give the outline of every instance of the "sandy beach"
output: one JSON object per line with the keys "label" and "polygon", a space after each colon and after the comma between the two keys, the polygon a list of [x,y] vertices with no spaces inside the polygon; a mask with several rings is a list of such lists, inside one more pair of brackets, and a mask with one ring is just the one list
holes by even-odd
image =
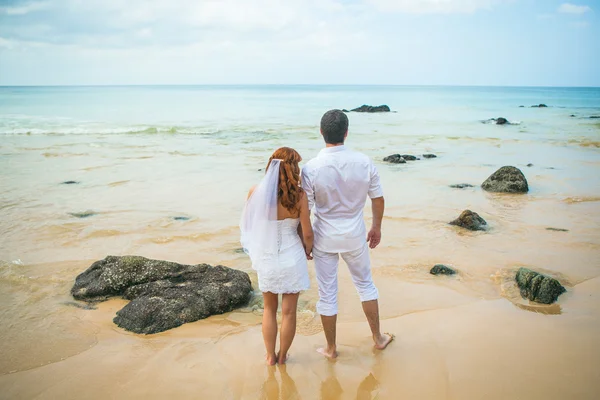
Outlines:
{"label": "sandy beach", "polygon": [[[246,190],[259,180],[270,151],[282,145],[293,145],[307,161],[322,147],[316,126],[321,110],[348,103],[345,92],[286,92],[303,112],[288,119],[289,104],[277,105],[282,98],[263,89],[255,96],[269,98],[264,127],[259,129],[261,115],[249,110],[247,124],[221,119],[186,122],[194,110],[177,109],[167,122],[147,121],[154,131],[135,122],[112,121],[110,126],[91,125],[88,119],[26,121],[19,116],[4,117],[0,147],[0,233],[0,399],[148,398],[293,399],[593,399],[600,398],[600,167],[597,121],[588,118],[597,109],[569,102],[543,110],[517,107],[539,102],[539,92],[503,91],[502,104],[460,100],[451,107],[437,103],[385,115],[352,115],[348,145],[373,157],[381,175],[387,204],[381,246],[371,252],[374,280],[379,289],[383,331],[395,333],[396,339],[384,352],[374,351],[358,297],[343,263],[340,268],[339,359],[330,363],[315,351],[325,343],[315,306],[317,294],[313,262],[308,263],[312,289],[299,296],[298,331],[287,367],[265,367],[260,323],[262,314],[255,299],[246,307],[154,335],[136,335],[118,328],[111,320],[127,301],[115,298],[84,310],[69,294],[76,276],[106,255],[135,255],[187,264],[225,265],[248,273],[256,290],[256,276],[247,257],[240,251],[238,222]],[[545,306],[522,299],[513,279],[522,265],[558,279],[567,290],[554,305]],[[532,190],[524,195],[486,193],[478,186],[502,165],[514,165],[524,172]],[[489,230],[475,233],[447,224],[467,208],[477,212],[488,221]],[[382,162],[383,157],[396,152],[419,155],[433,152],[439,157],[395,165]],[[439,262],[456,268],[457,276],[432,276],[428,270]],[[479,122],[500,113],[520,123],[503,127]],[[472,183],[474,188],[452,189],[449,184]],[[86,210],[94,214],[84,218],[72,215]],[[46,131],[36,131],[30,126],[52,126]],[[451,95],[439,89],[444,102]]]}

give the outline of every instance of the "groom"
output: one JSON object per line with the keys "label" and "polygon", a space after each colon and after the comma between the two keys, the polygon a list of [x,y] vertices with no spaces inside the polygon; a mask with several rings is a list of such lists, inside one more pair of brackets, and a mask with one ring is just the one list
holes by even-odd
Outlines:
{"label": "groom", "polygon": [[[308,162],[302,169],[302,186],[308,197],[309,207],[314,213],[314,240],[313,251],[320,298],[317,304],[317,311],[321,316],[328,347],[318,350],[328,358],[337,358],[336,343],[336,327],[338,308],[338,264],[340,255],[347,265],[361,300],[363,309],[368,321],[376,348],[382,350],[392,341],[393,336],[381,333],[380,328],[378,300],[378,291],[372,280],[368,247],[374,249],[381,241],[381,226],[384,210],[384,200],[379,175],[373,163],[366,155],[347,149],[344,144],[348,134],[348,119],[345,113],[339,110],[330,110],[323,115],[320,127],[326,146],[316,157]],[[371,199],[373,218],[371,229],[367,234],[363,218],[363,210],[367,196]]]}

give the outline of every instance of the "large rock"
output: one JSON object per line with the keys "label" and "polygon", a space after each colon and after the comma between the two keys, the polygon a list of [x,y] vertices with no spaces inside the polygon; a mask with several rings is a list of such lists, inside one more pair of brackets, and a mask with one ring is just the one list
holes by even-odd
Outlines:
{"label": "large rock", "polygon": [[118,257],[111,256],[96,262],[87,270],[78,276],[71,291],[74,299],[90,301],[102,301],[112,296],[121,296],[132,301],[116,314],[114,321],[118,326],[133,332],[149,334],[163,331],[216,314],[221,314],[247,304],[251,296],[252,290],[250,279],[246,273],[222,266],[211,266],[206,264],[192,265],[184,265],[167,261],[151,260],[143,257],[131,256]]}
{"label": "large rock", "polygon": [[484,181],[481,187],[485,190],[491,192],[516,193],[527,193],[529,189],[527,180],[522,172],[518,168],[511,166],[504,166],[498,170]]}
{"label": "large rock", "polygon": [[485,230],[487,225],[486,221],[476,213],[469,210],[464,210],[458,218],[448,224],[462,227],[472,231]]}
{"label": "large rock", "polygon": [[367,105],[363,105],[359,107],[351,110],[349,111],[356,112],[365,112],[369,113],[382,112],[390,112],[390,107],[386,105],[374,106]]}
{"label": "large rock", "polygon": [[502,117],[498,117],[500,118],[495,119],[495,123],[499,125],[503,125],[509,123],[509,122],[506,118]]}
{"label": "large rock", "polygon": [[527,299],[545,304],[551,304],[555,302],[560,295],[567,290],[555,279],[538,273],[526,268],[520,268],[516,275],[516,281],[522,296]]}
{"label": "large rock", "polygon": [[384,158],[383,161],[386,162],[397,164],[402,164],[406,163],[406,161],[402,155],[398,154],[394,154]]}

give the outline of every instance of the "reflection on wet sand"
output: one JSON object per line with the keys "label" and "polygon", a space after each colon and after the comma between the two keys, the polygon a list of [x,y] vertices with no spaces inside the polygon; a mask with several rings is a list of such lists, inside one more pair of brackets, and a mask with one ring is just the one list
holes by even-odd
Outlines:
{"label": "reflection on wet sand", "polygon": [[[273,366],[267,367],[268,371],[268,375],[261,388],[261,399],[270,400],[289,400],[300,399],[295,381],[290,376],[287,372],[287,365],[279,365],[277,366]],[[280,374],[280,383],[276,377],[276,370],[278,370]]]}

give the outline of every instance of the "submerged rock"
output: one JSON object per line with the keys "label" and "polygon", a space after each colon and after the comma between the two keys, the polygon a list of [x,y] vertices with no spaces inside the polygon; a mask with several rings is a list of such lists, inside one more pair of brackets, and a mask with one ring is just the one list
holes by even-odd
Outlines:
{"label": "submerged rock", "polygon": [[560,295],[567,290],[555,279],[541,274],[526,268],[520,268],[516,275],[516,281],[520,290],[521,296],[531,301],[535,301],[539,303],[548,304],[554,303]]}
{"label": "submerged rock", "polygon": [[437,275],[452,275],[456,274],[456,272],[453,268],[446,266],[442,264],[437,264],[430,270],[430,274]]}
{"label": "submerged rock", "polygon": [[386,162],[397,164],[401,164],[406,163],[406,161],[401,154],[394,154],[384,158],[383,161]]}
{"label": "submerged rock", "polygon": [[436,158],[437,158],[437,155],[433,154],[423,154],[423,157],[427,159]]}
{"label": "submerged rock", "polygon": [[68,214],[74,217],[81,218],[86,218],[97,215],[97,212],[90,210],[89,210],[82,212],[78,212],[70,213]]}
{"label": "submerged rock", "polygon": [[509,122],[506,118],[500,117],[494,120],[497,125],[503,125],[509,123]]}
{"label": "submerged rock", "polygon": [[549,227],[545,229],[549,231],[563,232],[567,232],[569,231],[568,229],[558,228]]}
{"label": "submerged rock", "polygon": [[467,183],[461,183],[459,184],[455,184],[449,185],[449,187],[454,188],[460,189],[467,188],[471,188],[475,186]]}
{"label": "submerged rock", "polygon": [[69,185],[78,184],[81,182],[77,181],[69,180],[70,181],[65,181],[60,184]]}
{"label": "submerged rock", "polygon": [[527,167],[531,167],[535,165],[531,163],[529,163],[528,162]]}
{"label": "submerged rock", "polygon": [[600,119],[600,116],[591,116],[588,118],[593,119]]}
{"label": "submerged rock", "polygon": [[544,108],[549,107],[545,104],[540,104],[538,105],[533,105],[530,107],[535,108]]}
{"label": "submerged rock", "polygon": [[389,106],[385,105],[375,106],[367,105],[363,105],[359,107],[351,110],[349,111],[356,112],[365,112],[369,113],[382,112],[390,112],[390,110]]}
{"label": "submerged rock", "polygon": [[476,213],[470,210],[466,210],[461,213],[459,217],[448,224],[458,226],[474,231],[483,230],[487,229],[486,228],[487,222],[481,217]]}
{"label": "submerged rock", "polygon": [[419,160],[419,158],[413,155],[411,155],[405,154],[407,155],[402,155],[402,159],[403,158],[408,161],[412,161]]}
{"label": "submerged rock", "polygon": [[75,299],[95,302],[119,295],[132,301],[116,314],[114,321],[118,326],[133,332],[149,334],[163,331],[216,314],[221,314],[247,304],[251,296],[252,290],[249,276],[244,272],[221,266],[211,266],[207,264],[187,265],[135,256],[109,256],[102,260],[98,261],[77,277],[71,293]]}
{"label": "submerged rock", "polygon": [[177,221],[188,221],[192,218],[185,216],[175,216],[171,218],[174,220]]}
{"label": "submerged rock", "polygon": [[511,166],[504,166],[498,170],[485,180],[481,186],[485,190],[491,192],[516,193],[527,193],[529,189],[527,180],[522,172],[518,168]]}

